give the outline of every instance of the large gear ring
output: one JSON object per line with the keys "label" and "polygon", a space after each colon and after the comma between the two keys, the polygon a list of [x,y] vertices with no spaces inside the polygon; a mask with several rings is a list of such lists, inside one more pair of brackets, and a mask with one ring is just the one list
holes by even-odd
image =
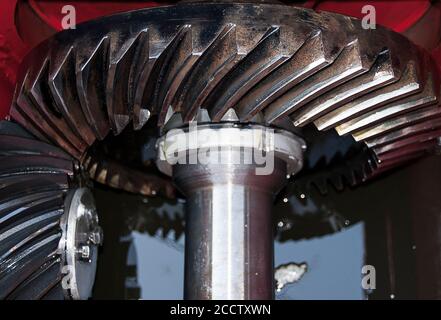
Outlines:
{"label": "large gear ring", "polygon": [[23,64],[10,116],[41,139],[56,144],[85,163],[93,178],[112,186],[153,195],[170,187],[163,181],[148,175],[141,183],[133,182],[133,175],[115,166],[100,166],[95,158],[86,156],[86,152],[95,142],[103,139],[111,132],[117,135],[130,124],[138,131],[151,118],[161,127],[169,123],[185,123],[191,120],[214,122],[235,118],[240,122],[253,122],[284,127],[301,134],[312,122],[318,130],[335,129],[339,135],[352,135],[356,141],[365,142],[370,156],[368,162],[358,166],[368,167],[361,180],[433,150],[441,128],[437,125],[439,117],[439,82],[437,69],[428,54],[400,35],[379,26],[376,30],[364,30],[360,21],[344,16],[275,4],[185,3],[178,5],[141,10],[112,16],[80,25],[77,29],[61,32],[35,49]]}

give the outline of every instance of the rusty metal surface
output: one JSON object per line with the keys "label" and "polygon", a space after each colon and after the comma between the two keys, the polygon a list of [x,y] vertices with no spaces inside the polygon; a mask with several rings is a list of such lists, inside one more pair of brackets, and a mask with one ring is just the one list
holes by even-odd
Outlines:
{"label": "rusty metal surface", "polygon": [[[37,47],[25,60],[22,66],[10,116],[42,140],[56,144],[76,158],[87,162],[93,177],[102,182],[121,187],[115,175],[119,164],[111,164],[112,170],[102,170],[98,175],[86,154],[89,148],[112,133],[117,135],[130,125],[136,130],[142,129],[150,118],[161,128],[171,119],[182,119],[183,124],[196,118],[202,108],[208,111],[208,121],[219,122],[229,110],[234,109],[241,122],[257,121],[270,125],[286,123],[301,134],[306,127],[313,125],[319,130],[336,130],[339,135],[352,135],[356,141],[366,143],[369,162],[374,155],[375,161],[357,165],[371,168],[364,179],[406,159],[433,150],[438,132],[430,123],[439,113],[439,73],[428,54],[401,35],[380,27],[375,30],[363,30],[359,20],[333,14],[275,4],[217,3],[183,3],[173,6],[133,11],[79,25],[77,29],[62,32]],[[142,188],[144,194],[155,195],[156,177],[145,176],[145,182],[133,183],[133,178],[128,180],[126,189]],[[406,130],[406,137],[424,135],[399,142],[395,139],[388,140],[395,130]],[[372,138],[382,142],[381,148],[373,148]],[[125,168],[128,176],[137,176]]]}

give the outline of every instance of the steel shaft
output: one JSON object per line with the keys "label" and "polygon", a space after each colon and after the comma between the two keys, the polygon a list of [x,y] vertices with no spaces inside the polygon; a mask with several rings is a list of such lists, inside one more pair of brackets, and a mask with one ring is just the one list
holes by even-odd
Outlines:
{"label": "steel shaft", "polygon": [[286,164],[278,160],[271,175],[255,175],[254,165],[179,165],[175,167],[173,173],[177,186],[187,194],[188,208],[186,219],[185,290],[184,295],[186,299],[271,299],[274,293],[273,282],[273,242],[271,218],[271,209],[274,196],[283,184],[286,176]]}
{"label": "steel shaft", "polygon": [[[190,142],[188,138],[195,136],[195,134],[177,131],[159,141],[159,153],[163,158],[159,163],[159,167],[172,176],[175,184],[187,199],[185,254],[185,274],[184,295],[185,299],[272,299],[274,295],[273,254],[273,241],[271,212],[274,198],[285,183],[287,175],[298,171],[301,166],[302,140],[286,132],[275,132],[268,128],[260,126],[242,128],[225,124],[217,127],[201,125],[197,141]],[[265,151],[266,163],[252,160],[256,151]],[[182,156],[177,156],[178,162],[170,166],[166,160],[180,152]],[[190,162],[200,155],[203,150],[204,161]],[[261,170],[263,165],[267,166],[267,170]]]}

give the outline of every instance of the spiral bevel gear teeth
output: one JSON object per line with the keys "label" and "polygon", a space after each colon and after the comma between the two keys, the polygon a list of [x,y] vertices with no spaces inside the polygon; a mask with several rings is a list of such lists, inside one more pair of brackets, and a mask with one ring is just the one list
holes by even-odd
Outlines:
{"label": "spiral bevel gear teeth", "polygon": [[[439,115],[439,73],[429,54],[402,36],[379,26],[376,30],[364,30],[358,20],[334,14],[274,4],[216,3],[183,3],[177,5],[123,13],[81,25],[75,30],[64,31],[38,46],[25,60],[21,69],[10,116],[43,141],[54,143],[75,158],[83,161],[90,146],[110,133],[118,135],[131,123],[135,130],[141,130],[150,119],[154,119],[163,132],[177,124],[182,125],[203,116],[206,122],[231,121],[232,109],[240,122],[258,122],[300,130],[313,122],[319,131],[335,129],[341,135],[351,134],[356,141],[364,141],[377,160],[378,169],[392,166],[394,156],[404,157],[429,152],[433,149],[438,131],[429,132],[416,129],[414,135],[423,134],[420,138],[413,137],[388,147],[384,145],[392,131],[430,121]],[[138,188],[131,180],[124,182],[121,173],[108,174],[105,168],[100,169],[96,159],[88,163],[90,174],[101,182],[131,190]],[[383,147],[374,149],[370,140],[383,138]],[[155,189],[148,182],[143,192],[148,193]],[[418,148],[415,144],[419,141],[425,141]],[[159,182],[150,176],[152,184]]]}

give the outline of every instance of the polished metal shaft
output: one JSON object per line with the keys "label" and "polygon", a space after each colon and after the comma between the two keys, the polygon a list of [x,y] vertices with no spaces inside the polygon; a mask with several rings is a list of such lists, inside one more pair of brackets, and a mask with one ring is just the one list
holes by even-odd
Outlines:
{"label": "polished metal shaft", "polygon": [[175,184],[187,199],[185,254],[185,274],[184,299],[270,299],[274,298],[273,251],[273,242],[271,210],[274,198],[283,186],[288,174],[295,174],[302,167],[303,140],[288,132],[257,125],[240,126],[235,124],[226,123],[215,125],[203,125],[196,127],[197,131],[190,128],[172,130],[158,141],[158,166],[162,172],[172,176]]}
{"label": "polished metal shaft", "polygon": [[286,163],[277,159],[272,175],[256,175],[254,165],[177,165],[173,173],[177,186],[184,191],[187,197],[185,273],[185,282],[184,295],[186,299],[272,299],[274,294],[273,275],[273,241],[271,211],[274,197],[282,185],[286,175]]}

